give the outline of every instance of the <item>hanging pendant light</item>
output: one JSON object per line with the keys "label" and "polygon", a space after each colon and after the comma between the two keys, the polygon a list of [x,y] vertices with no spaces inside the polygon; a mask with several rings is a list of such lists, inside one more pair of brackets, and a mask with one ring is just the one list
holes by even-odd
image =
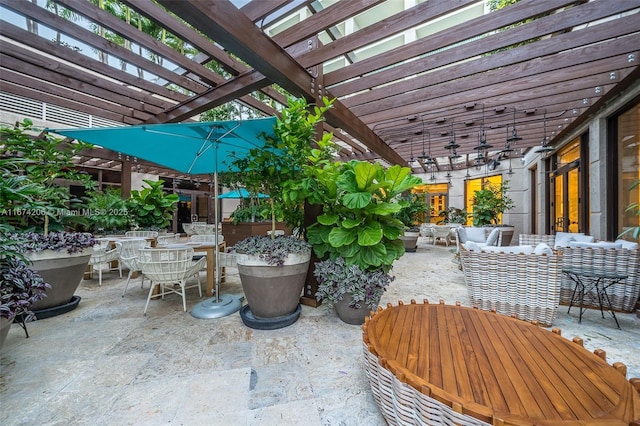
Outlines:
{"label": "hanging pendant light", "polygon": [[523,139],[521,138],[523,137],[519,137],[517,133],[516,124],[516,108],[514,108],[513,115],[513,126],[512,133],[511,137],[507,137],[507,142],[516,142]]}
{"label": "hanging pendant light", "polygon": [[544,158],[548,152],[553,151],[553,148],[547,145],[546,123],[546,109],[544,114],[543,129],[543,138],[541,147],[536,150],[535,153],[540,153]]}
{"label": "hanging pendant light", "polygon": [[487,151],[489,149],[493,147],[493,146],[487,143],[484,124],[484,103],[483,105],[482,116],[481,131],[479,136],[479,140],[478,145],[474,147],[474,150],[477,150],[481,152],[483,151]]}
{"label": "hanging pendant light", "polygon": [[424,120],[422,123],[422,153],[418,158],[422,160],[426,164],[430,164],[429,160],[431,159],[430,142],[430,135],[428,131],[427,133],[429,140],[429,153],[428,155],[425,151],[425,139]]}
{"label": "hanging pendant light", "polygon": [[448,150],[454,150],[460,147],[460,145],[456,143],[454,130],[453,129],[453,124],[452,122],[451,127],[449,142],[444,148]]}

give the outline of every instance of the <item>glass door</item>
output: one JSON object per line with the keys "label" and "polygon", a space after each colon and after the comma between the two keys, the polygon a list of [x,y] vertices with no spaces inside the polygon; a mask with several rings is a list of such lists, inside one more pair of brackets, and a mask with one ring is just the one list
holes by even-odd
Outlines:
{"label": "glass door", "polygon": [[580,207],[580,146],[579,139],[576,139],[559,153],[557,157],[558,167],[550,176],[552,180],[553,203],[552,214],[553,212],[552,232],[581,232]]}

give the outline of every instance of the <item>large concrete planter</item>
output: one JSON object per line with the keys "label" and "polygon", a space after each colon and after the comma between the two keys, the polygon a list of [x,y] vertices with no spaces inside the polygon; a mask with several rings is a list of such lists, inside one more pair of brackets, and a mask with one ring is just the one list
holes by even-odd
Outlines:
{"label": "large concrete planter", "polygon": [[9,319],[2,317],[0,317],[0,347],[1,349],[6,339],[14,319],[13,318]]}
{"label": "large concrete planter", "polygon": [[371,309],[363,303],[359,308],[354,308],[349,306],[352,300],[352,293],[346,293],[342,300],[335,302],[334,307],[339,318],[345,323],[355,325],[361,325],[365,322],[365,318],[370,314]]}
{"label": "large concrete planter", "polygon": [[417,242],[420,235],[418,231],[414,232],[415,231],[405,231],[404,235],[400,236],[400,239],[403,243],[406,252],[416,252],[417,246]]}
{"label": "large concrete planter", "polygon": [[72,301],[74,293],[78,287],[82,279],[93,250],[93,248],[89,247],[78,253],[69,254],[65,251],[59,251],[47,250],[35,253],[26,253],[27,257],[32,261],[31,269],[39,273],[45,281],[51,285],[51,289],[47,289],[47,297],[31,305],[30,309],[35,312],[45,310],[68,304]]}
{"label": "large concrete planter", "polygon": [[268,319],[284,317],[293,313],[297,310],[307,274],[311,252],[303,254],[289,254],[283,266],[269,265],[257,255],[237,254],[237,265],[245,296],[253,316],[258,319]]}

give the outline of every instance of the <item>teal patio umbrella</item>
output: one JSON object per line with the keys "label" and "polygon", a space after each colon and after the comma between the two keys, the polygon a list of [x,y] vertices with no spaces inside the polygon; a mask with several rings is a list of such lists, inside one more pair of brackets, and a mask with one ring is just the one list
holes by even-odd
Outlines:
{"label": "teal patio umbrella", "polygon": [[227,192],[218,196],[219,199],[234,199],[251,198],[253,197],[262,199],[269,198],[269,195],[260,193],[256,195],[250,193],[244,188],[240,188],[240,189]]}
{"label": "teal patio umbrella", "polygon": [[[46,129],[47,131],[63,135],[69,138],[80,140],[131,156],[137,157],[186,174],[214,174],[214,195],[218,200],[217,172],[236,171],[229,165],[233,159],[246,157],[251,149],[264,147],[264,140],[260,134],[273,135],[273,127],[276,121],[275,117],[258,119],[187,123],[175,123],[96,128],[58,129]],[[242,297],[219,294],[219,268],[216,268],[215,281],[216,296],[198,304],[192,310],[192,316],[200,318],[212,318],[223,317],[239,310],[242,303]],[[214,215],[217,230],[218,220],[217,201]],[[216,265],[219,259],[216,249]]]}

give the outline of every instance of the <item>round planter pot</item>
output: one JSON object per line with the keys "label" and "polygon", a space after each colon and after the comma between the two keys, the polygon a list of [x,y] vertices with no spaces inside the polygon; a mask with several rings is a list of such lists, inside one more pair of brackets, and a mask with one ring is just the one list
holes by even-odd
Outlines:
{"label": "round planter pot", "polygon": [[282,317],[293,313],[298,307],[307,274],[310,257],[310,252],[303,255],[291,254],[285,259],[285,264],[281,266],[269,265],[256,255],[237,254],[237,265],[245,296],[254,318],[271,318]]}
{"label": "round planter pot", "polygon": [[0,317],[0,347],[1,349],[6,339],[14,319],[13,318],[9,319],[2,317]]}
{"label": "round planter pot", "polygon": [[27,257],[33,262],[30,266],[33,270],[39,273],[45,281],[51,285],[51,289],[46,290],[47,297],[31,305],[30,309],[34,311],[46,309],[69,303],[72,299],[75,292],[81,281],[94,248],[89,247],[80,252],[72,254],[68,254],[65,250],[59,251],[46,250],[38,253],[28,253]]}
{"label": "round planter pot", "polygon": [[416,252],[417,247],[417,243],[419,236],[419,232],[406,231],[403,236],[399,236],[402,241],[406,252]]}
{"label": "round planter pot", "polygon": [[354,325],[361,325],[364,323],[365,319],[370,313],[371,309],[363,303],[360,308],[355,308],[348,306],[352,300],[352,293],[346,293],[341,301],[336,302],[334,305],[337,315],[343,322]]}

